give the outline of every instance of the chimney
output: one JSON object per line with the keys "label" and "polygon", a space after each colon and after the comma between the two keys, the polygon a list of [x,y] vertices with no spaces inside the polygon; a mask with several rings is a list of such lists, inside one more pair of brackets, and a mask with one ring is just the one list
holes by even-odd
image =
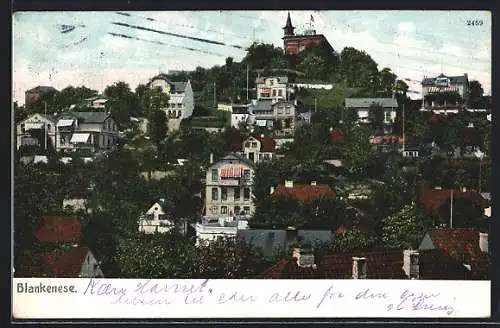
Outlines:
{"label": "chimney", "polygon": [[488,233],[479,232],[479,246],[482,252],[487,253],[488,253]]}
{"label": "chimney", "polygon": [[272,185],[270,188],[270,195],[272,195],[274,193],[275,189],[274,185],[273,187]]}
{"label": "chimney", "polygon": [[263,134],[261,134],[260,137],[263,138],[266,136]]}
{"label": "chimney", "polygon": [[352,278],[355,279],[366,279],[367,277],[367,267],[366,258],[364,257],[352,257],[353,262],[352,269]]}
{"label": "chimney", "polygon": [[419,279],[419,255],[418,251],[412,250],[404,250],[403,255],[403,269],[408,277],[411,279]]}
{"label": "chimney", "polygon": [[210,164],[213,164],[214,160],[213,153],[210,153]]}
{"label": "chimney", "polygon": [[163,203],[165,202],[165,198],[160,198],[159,201]]}
{"label": "chimney", "polygon": [[317,182],[315,181],[311,181],[311,186],[316,186],[317,184]]}
{"label": "chimney", "polygon": [[288,188],[293,188],[293,181],[291,180],[285,180],[285,187]]}
{"label": "chimney", "polygon": [[288,245],[292,244],[297,242],[298,233],[296,229],[293,227],[288,227],[286,230],[286,239],[287,247],[284,248],[288,249]]}
{"label": "chimney", "polygon": [[292,256],[297,259],[297,265],[300,267],[305,267],[303,268],[310,267],[315,268],[316,266],[315,262],[314,255],[311,248],[302,247],[304,248],[302,248],[298,247],[293,249],[293,254]]}

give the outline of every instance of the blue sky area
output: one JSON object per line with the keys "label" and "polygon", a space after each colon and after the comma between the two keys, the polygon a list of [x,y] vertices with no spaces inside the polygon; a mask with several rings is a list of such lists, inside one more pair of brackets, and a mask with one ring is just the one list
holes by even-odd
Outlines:
{"label": "blue sky area", "polygon": [[[13,18],[13,84],[14,100],[24,104],[24,91],[38,85],[51,85],[58,89],[71,85],[76,86],[85,85],[100,91],[107,85],[121,80],[127,82],[133,89],[139,83],[145,83],[155,74],[172,70],[190,70],[198,66],[208,68],[214,65],[223,65],[229,55],[239,62],[245,54],[245,50],[254,40],[282,47],[283,28],[288,11],[169,11],[169,12],[17,12]],[[421,91],[418,82],[425,76],[432,76],[440,74],[457,75],[468,73],[470,80],[479,80],[488,95],[491,87],[491,14],[485,11],[290,11],[292,22],[297,32],[304,31],[311,23],[317,32],[325,35],[334,49],[340,52],[347,45],[369,53],[379,65],[379,69],[389,67],[401,78],[406,79],[412,90]],[[467,20],[482,21],[480,26],[467,26]]]}

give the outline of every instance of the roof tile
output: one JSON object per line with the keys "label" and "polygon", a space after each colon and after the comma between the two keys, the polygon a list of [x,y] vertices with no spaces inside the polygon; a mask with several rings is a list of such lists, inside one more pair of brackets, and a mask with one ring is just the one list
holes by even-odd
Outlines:
{"label": "roof tile", "polygon": [[331,189],[329,185],[325,184],[312,185],[302,184],[294,184],[293,187],[286,187],[283,185],[278,186],[275,190],[272,195],[275,196],[286,196],[295,198],[300,201],[304,202],[309,201],[316,198],[325,197],[335,197],[336,194],[334,190]]}
{"label": "roof tile", "polygon": [[35,236],[39,241],[55,243],[68,242],[79,242],[81,237],[82,226],[80,222],[77,218],[71,217],[45,216],[40,218],[41,223],[41,227],[36,231]]}

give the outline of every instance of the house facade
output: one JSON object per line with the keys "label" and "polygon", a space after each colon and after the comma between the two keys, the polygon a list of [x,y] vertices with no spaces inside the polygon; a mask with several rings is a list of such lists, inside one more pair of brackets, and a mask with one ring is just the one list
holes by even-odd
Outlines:
{"label": "house facade", "polygon": [[370,123],[369,115],[370,113],[370,107],[373,105],[377,105],[383,108],[384,116],[383,122],[384,126],[384,133],[392,133],[396,116],[396,110],[398,107],[397,99],[393,98],[345,98],[345,108],[347,108],[355,110],[358,116],[358,122],[363,123]]}
{"label": "house facade", "polygon": [[275,134],[282,136],[293,135],[295,131],[297,119],[296,112],[295,102],[289,101],[280,100],[272,105],[275,122]]}
{"label": "house facade", "polygon": [[288,100],[288,77],[284,77],[259,77],[255,80],[257,92],[257,100],[273,100],[274,103],[280,100]]}
{"label": "house facade", "polygon": [[139,226],[138,228],[139,232],[148,234],[159,233],[165,233],[170,231],[174,226],[173,222],[167,218],[166,210],[166,206],[165,199],[159,199],[159,201],[154,203],[148,210],[145,214],[139,217]]}
{"label": "house facade", "polygon": [[57,121],[56,144],[56,151],[69,152],[79,150],[86,150],[93,153],[99,150],[107,150],[114,149],[119,135],[118,127],[110,113],[102,112],[71,112],[60,116]]}
{"label": "house facade", "polygon": [[242,155],[252,163],[258,163],[262,161],[269,160],[273,159],[275,155],[276,143],[273,138],[264,135],[254,136],[256,137],[251,136],[244,141],[242,145]]}
{"label": "house facade", "polygon": [[148,83],[149,87],[153,89],[157,87],[161,88],[163,92],[169,95],[169,100],[166,108],[163,108],[169,119],[180,120],[191,117],[194,109],[194,96],[190,81],[182,82],[173,82],[164,74],[160,74],[150,79],[152,80]]}
{"label": "house facade", "polygon": [[211,164],[207,171],[206,176],[205,198],[206,216],[211,218],[226,217],[237,215],[251,216],[255,211],[252,196],[252,186],[254,171],[254,164],[244,157],[236,153],[231,153],[216,162]]}
{"label": "house facade", "polygon": [[49,147],[49,143],[54,147],[56,143],[56,129],[57,119],[55,116],[42,114],[35,114],[18,123],[16,127],[16,148],[18,149],[22,146],[39,146],[45,149]]}
{"label": "house facade", "polygon": [[422,88],[422,98],[423,96],[421,111],[432,111],[436,113],[455,113],[466,108],[466,105],[469,98],[469,83],[468,76],[466,73],[461,76],[448,76],[441,74],[436,77],[424,77],[421,84]]}
{"label": "house facade", "polygon": [[254,101],[250,107],[251,119],[257,126],[261,127],[265,127],[271,131],[274,127],[275,118],[273,108],[273,103],[272,99],[262,99]]}

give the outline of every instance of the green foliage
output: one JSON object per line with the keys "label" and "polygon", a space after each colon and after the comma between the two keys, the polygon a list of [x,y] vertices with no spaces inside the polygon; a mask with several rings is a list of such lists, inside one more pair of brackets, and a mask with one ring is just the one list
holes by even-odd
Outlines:
{"label": "green foliage", "polygon": [[373,251],[380,248],[378,238],[365,232],[358,230],[349,230],[342,234],[337,234],[330,242],[324,243],[320,245],[316,248],[316,252],[318,255],[322,254],[341,253],[358,252],[362,252]]}
{"label": "green foliage", "polygon": [[341,60],[341,67],[340,65],[342,79],[346,82],[349,87],[372,87],[374,83],[378,83],[379,79],[379,74],[376,62],[367,54],[363,51],[356,50],[355,48],[349,47],[345,47],[340,54]]}
{"label": "green foliage", "polygon": [[386,248],[393,249],[417,249],[423,237],[430,227],[432,229],[432,221],[427,218],[415,203],[403,206],[400,211],[392,215],[388,216],[382,220],[382,230],[381,241]]}
{"label": "green foliage", "polygon": [[369,108],[369,114],[368,116],[370,123],[374,130],[375,135],[379,135],[379,134],[383,133],[384,123],[384,108],[378,104],[371,104]]}
{"label": "green foliage", "polygon": [[234,279],[251,278],[266,268],[268,264],[260,253],[246,244],[222,238],[207,246],[197,247],[190,240],[177,236],[174,232],[162,235],[131,237],[119,241],[115,260],[120,271],[120,276],[130,278],[175,279],[197,279],[201,278]]}
{"label": "green foliage", "polygon": [[165,138],[167,134],[168,126],[167,127],[168,120],[164,110],[159,109],[155,109],[157,110],[153,110],[149,119],[149,130],[152,142],[158,147],[162,143]]}

